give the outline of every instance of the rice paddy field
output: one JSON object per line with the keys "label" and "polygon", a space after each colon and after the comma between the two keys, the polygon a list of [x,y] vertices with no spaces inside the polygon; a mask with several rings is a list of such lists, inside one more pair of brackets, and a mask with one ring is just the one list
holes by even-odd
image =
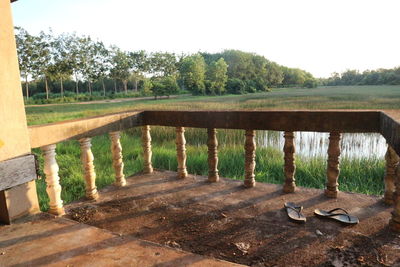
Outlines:
{"label": "rice paddy field", "polygon": [[[225,110],[240,109],[251,110],[274,109],[400,109],[400,86],[343,86],[341,87],[321,87],[312,89],[294,88],[274,89],[270,92],[242,95],[229,95],[212,97],[204,96],[183,96],[178,98],[163,100],[143,100],[117,103],[75,104],[67,104],[52,106],[26,107],[28,125],[40,124],[134,109],[193,110]],[[385,163],[381,152],[376,154],[376,150],[385,151],[384,141],[375,135],[349,136],[350,151],[363,150],[362,156],[354,157],[352,153],[343,153],[340,167],[339,190],[378,195],[382,195],[384,187],[383,182]],[[284,180],[283,167],[283,156],[279,139],[283,133],[258,131],[257,137],[256,167],[256,181],[281,184]],[[84,196],[84,184],[80,160],[80,149],[77,141],[72,140],[57,144],[57,159],[60,169],[63,201],[67,203]],[[219,130],[217,135],[219,143],[219,167],[220,175],[234,179],[243,179],[244,169],[244,132],[237,130]],[[325,183],[326,163],[326,155],[320,141],[306,143],[302,147],[321,152],[308,154],[299,152],[296,158],[296,183],[300,186],[318,188],[323,188]],[[176,170],[175,129],[166,127],[152,127],[153,151],[153,167],[161,169]],[[207,162],[206,129],[190,129],[186,130],[187,150],[187,165],[189,173],[207,175],[208,169]],[[110,141],[108,135],[93,137],[92,148],[97,177],[96,183],[99,189],[114,181],[111,162]],[[141,171],[142,161],[139,129],[132,129],[122,133],[122,143],[126,176]],[[37,183],[40,204],[43,211],[49,209],[44,179],[39,179]],[[266,142],[265,136],[276,136],[277,142]],[[40,159],[40,163],[44,164],[39,149],[33,149]],[[323,134],[315,138],[324,138]],[[363,147],[371,143],[371,147]]]}

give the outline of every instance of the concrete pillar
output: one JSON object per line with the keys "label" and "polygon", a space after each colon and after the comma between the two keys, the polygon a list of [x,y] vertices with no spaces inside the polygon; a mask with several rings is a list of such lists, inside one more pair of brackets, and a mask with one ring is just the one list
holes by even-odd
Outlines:
{"label": "concrete pillar", "polygon": [[151,173],[153,172],[152,161],[152,152],[151,143],[150,126],[148,125],[144,125],[146,126],[142,126],[142,138],[143,156],[144,164],[143,168],[143,172],[146,173]]}
{"label": "concrete pillar", "polygon": [[255,130],[246,130],[245,137],[246,137],[245,144],[245,173],[244,186],[249,188],[255,186],[255,172],[254,174],[256,162],[255,161],[256,151],[255,134]]}
{"label": "concrete pillar", "polygon": [[217,132],[215,128],[209,128],[208,131],[208,140],[207,144],[208,148],[208,165],[209,169],[208,176],[208,181],[211,182],[218,182],[219,180],[218,165],[218,142],[216,134]]}
{"label": "concrete pillar", "polygon": [[[0,120],[1,124],[0,131],[0,162],[9,159],[21,156],[30,153],[31,149],[30,145],[22,93],[14,33],[11,10],[10,0],[0,0],[0,101]],[[27,214],[37,212],[39,208],[36,192],[36,186],[34,180],[6,190],[0,191],[0,221],[9,223],[14,219]]]}
{"label": "concrete pillar", "polygon": [[176,127],[176,143],[177,157],[178,169],[177,167],[178,178],[183,179],[187,177],[188,173],[187,174],[186,161],[186,141],[184,133],[185,131],[184,127]]}
{"label": "concrete pillar", "polygon": [[386,168],[384,180],[385,185],[384,202],[389,205],[393,204],[393,198],[395,190],[395,183],[396,169],[399,164],[399,157],[392,147],[389,144],[385,156],[386,164]]}
{"label": "concrete pillar", "polygon": [[400,165],[398,165],[396,169],[395,176],[395,182],[394,180],[395,187],[395,191],[393,195],[393,199],[394,209],[392,212],[392,219],[391,219],[389,224],[392,230],[397,231],[395,232],[400,232]]}
{"label": "concrete pillar", "polygon": [[340,171],[339,164],[340,156],[341,152],[340,145],[341,138],[341,134],[336,132],[331,132],[329,138],[328,154],[327,169],[327,181],[326,185],[325,194],[327,197],[336,198],[338,193],[338,180]]}
{"label": "concrete pillar", "polygon": [[124,170],[124,166],[122,152],[122,147],[120,141],[120,132],[113,132],[109,133],[111,141],[111,149],[112,153],[113,165],[115,173],[115,182],[114,184],[118,186],[124,186],[126,185],[126,181],[123,170]]}
{"label": "concrete pillar", "polygon": [[283,191],[286,193],[291,193],[295,191],[296,187],[295,180],[295,176],[294,178],[296,168],[295,163],[295,156],[294,133],[292,132],[284,132],[284,137],[285,141],[283,150],[284,152],[284,166],[285,182],[283,187]]}
{"label": "concrete pillar", "polygon": [[79,140],[80,144],[81,152],[81,160],[84,173],[84,176],[86,188],[86,198],[92,200],[94,200],[98,198],[98,193],[97,188],[95,183],[96,177],[93,160],[95,159],[91,150],[91,138],[83,138]]}
{"label": "concrete pillar", "polygon": [[56,215],[61,215],[65,214],[63,206],[63,202],[61,198],[61,193],[62,189],[60,183],[60,178],[58,174],[59,168],[56,159],[56,145],[52,144],[41,148],[43,153],[44,161],[44,172],[46,176],[46,191],[48,195],[50,200],[49,205],[49,213]]}

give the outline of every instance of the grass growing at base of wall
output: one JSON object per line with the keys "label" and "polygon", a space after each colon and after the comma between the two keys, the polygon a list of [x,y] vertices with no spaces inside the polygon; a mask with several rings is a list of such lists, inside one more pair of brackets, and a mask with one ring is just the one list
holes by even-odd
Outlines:
{"label": "grass growing at base of wall", "polygon": [[[348,191],[378,195],[383,193],[384,160],[373,159],[342,159],[340,167],[341,171],[339,182],[341,191]],[[61,177],[62,195],[65,204],[85,196],[85,187],[81,168],[79,143],[75,141],[67,141],[57,145],[57,159],[60,168],[59,175]],[[217,134],[220,142],[219,151],[219,171],[221,176],[236,179],[243,179],[244,169],[244,145],[243,133],[239,131],[235,132],[222,131]],[[153,164],[155,168],[171,170],[175,171],[177,167],[174,129],[162,127],[153,127],[152,133],[153,143]],[[262,182],[282,184],[284,180],[283,167],[283,153],[275,149],[259,147],[256,152],[256,180]],[[205,130],[190,129],[186,132],[187,146],[187,164],[188,172],[192,174],[207,175],[208,171],[207,158],[206,134]],[[112,183],[114,178],[110,148],[110,141],[108,135],[93,137],[92,144],[92,150],[95,157],[96,183],[99,189]],[[326,164],[326,158],[321,158],[306,159],[299,157],[296,160],[296,183],[300,186],[316,188],[323,188],[325,184]],[[133,129],[122,134],[121,143],[122,143],[126,177],[142,170],[143,161],[139,129]],[[37,181],[37,187],[41,209],[48,210],[48,202],[45,181],[42,179]],[[40,163],[44,164],[39,150],[33,150],[40,157]]]}

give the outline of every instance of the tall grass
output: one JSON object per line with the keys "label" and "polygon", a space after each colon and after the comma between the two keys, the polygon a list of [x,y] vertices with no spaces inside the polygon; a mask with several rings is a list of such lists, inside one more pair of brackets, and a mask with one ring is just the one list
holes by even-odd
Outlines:
{"label": "tall grass", "polygon": [[[383,187],[384,163],[382,159],[369,158],[365,159],[350,159],[344,158],[341,162],[341,173],[339,183],[339,190],[378,195],[383,194]],[[85,188],[81,167],[79,142],[75,141],[68,141],[58,144],[57,149],[57,160],[59,164],[62,190],[62,198],[65,204],[84,196]],[[217,133],[219,144],[219,164],[218,168],[221,176],[236,179],[243,179],[244,171],[244,135],[242,130],[221,130]],[[177,167],[175,139],[175,129],[168,127],[153,127],[151,132],[153,141],[153,167],[176,171]],[[273,148],[259,147],[256,151],[256,180],[262,182],[282,184],[284,180],[283,167],[283,152]],[[208,171],[207,158],[207,134],[205,129],[198,129],[188,128],[185,133],[187,144],[187,167],[189,173],[203,175],[207,175]],[[318,188],[323,188],[325,183],[326,165],[326,158],[320,157],[310,159],[301,157],[296,157],[296,183],[300,186]],[[110,148],[110,141],[107,135],[93,137],[92,144],[92,150],[95,157],[95,165],[97,177],[96,183],[99,189],[112,183],[114,178]],[[140,135],[140,130],[136,128],[123,133],[121,138],[126,176],[141,171],[143,162]],[[45,191],[46,185],[42,178],[37,184],[40,205],[43,211],[48,209],[48,198]],[[40,157],[40,163],[44,164],[39,150],[33,150]]]}
{"label": "tall grass", "polygon": [[[178,98],[165,100],[143,100],[130,102],[85,104],[87,105],[69,104],[52,106],[26,107],[28,124],[32,125],[135,109],[201,110],[264,109],[400,109],[400,86],[339,86],[337,87],[322,87],[310,89],[298,88],[275,88],[272,92],[243,95],[205,96],[183,96]],[[340,190],[379,195],[383,193],[384,161],[379,158],[351,159],[344,157],[341,161]],[[63,200],[67,203],[84,196],[84,182],[82,176],[79,145],[77,141],[68,141],[57,145],[57,160],[60,166],[60,172]],[[220,175],[235,179],[242,179],[244,172],[244,140],[243,131],[227,130],[220,130],[218,134],[219,148],[219,167]],[[152,131],[153,145],[153,164],[156,168],[176,170],[175,129],[163,127],[154,127]],[[256,177],[258,181],[281,184],[283,180],[283,152],[272,148],[258,147],[256,154]],[[186,129],[187,147],[187,164],[189,173],[206,175],[208,170],[207,164],[206,129]],[[296,177],[298,185],[308,187],[323,188],[325,183],[326,157],[304,158],[299,155],[296,159]],[[110,142],[108,136],[97,136],[92,140],[97,177],[96,184],[100,188],[113,182],[113,172],[111,163]],[[129,175],[140,171],[143,160],[141,154],[140,130],[135,129],[125,132],[122,136],[122,142],[125,167],[125,174]],[[37,183],[41,208],[45,211],[48,207],[48,201],[45,189],[45,183],[42,178]],[[43,165],[40,151],[34,150],[39,156]]]}
{"label": "tall grass", "polygon": [[311,89],[297,88],[275,88],[270,92],[257,93],[244,95],[200,96],[182,96],[173,99],[153,100],[145,100],[116,103],[97,103],[81,105],[77,104],[68,104],[52,106],[48,106],[26,107],[28,122],[31,125],[84,117],[135,109],[184,110],[193,109],[202,110],[206,109],[213,110],[252,109],[400,109],[400,86],[342,86],[320,87]]}

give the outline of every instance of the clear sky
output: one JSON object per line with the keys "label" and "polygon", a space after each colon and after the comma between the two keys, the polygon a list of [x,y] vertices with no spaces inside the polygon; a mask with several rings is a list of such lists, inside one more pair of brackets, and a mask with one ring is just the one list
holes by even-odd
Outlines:
{"label": "clear sky", "polygon": [[231,0],[69,0],[19,0],[13,4],[14,24],[23,27],[33,34],[52,28],[55,33],[72,32],[89,35],[108,44],[114,44],[126,50],[160,51],[193,53],[199,51],[217,52],[226,49],[237,49],[260,54],[271,60],[283,65],[301,68],[310,72],[317,77],[328,77],[334,71],[340,72],[350,68],[362,70],[400,66],[400,0],[245,0],[241,1]]}

